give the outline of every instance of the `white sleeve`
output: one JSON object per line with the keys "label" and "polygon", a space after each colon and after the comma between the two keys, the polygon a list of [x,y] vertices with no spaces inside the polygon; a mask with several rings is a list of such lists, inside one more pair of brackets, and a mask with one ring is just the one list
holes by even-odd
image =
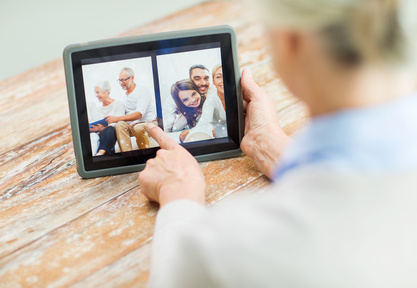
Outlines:
{"label": "white sleeve", "polygon": [[286,265],[290,267],[307,253],[312,247],[306,244],[310,236],[304,228],[304,217],[300,218],[301,224],[294,225],[294,212],[285,197],[280,199],[275,196],[270,199],[252,199],[248,201],[237,201],[227,206],[214,207],[207,211],[200,205],[189,200],[179,200],[168,204],[161,209],[157,217],[153,241],[151,271],[149,283],[149,287],[177,288],[190,287],[289,287],[285,274],[292,272]]}
{"label": "white sleeve", "polygon": [[[417,281],[415,277],[417,229],[413,222],[417,215],[414,203],[417,199],[413,189],[416,181],[415,172],[402,178],[397,175],[376,177],[367,175],[343,175],[311,165],[310,169],[289,173],[261,199],[250,197],[245,201],[217,205],[207,211],[200,205],[189,200],[179,200],[166,205],[158,212],[154,236],[149,287],[175,288],[180,287],[381,287],[398,287],[398,278],[409,284],[401,287],[416,287]],[[409,183],[411,189],[398,189],[398,183]]]}
{"label": "white sleeve", "polygon": [[[204,207],[190,200],[178,200],[163,207],[158,214],[155,227],[152,250],[151,274],[148,284],[150,288],[173,288],[196,287],[202,288],[215,287],[275,287],[267,284],[272,278],[265,278],[260,281],[263,285],[256,285],[264,267],[269,267],[275,263],[267,256],[267,262],[260,265],[259,259],[266,255],[270,256],[271,248],[280,251],[282,247],[266,245],[260,252],[256,247],[262,244],[260,239],[268,239],[263,233],[271,231],[271,227],[278,224],[265,217],[263,210],[253,203],[243,206],[230,206],[226,209],[220,209],[216,211],[204,211]],[[285,231],[282,235],[286,236],[290,234]],[[244,285],[243,281],[249,281]]]}
{"label": "white sleeve", "polygon": [[151,102],[152,95],[151,94],[147,88],[141,86],[139,91],[138,92],[138,99],[136,109],[136,111],[141,113],[143,118],[145,117],[145,113],[146,113]]}
{"label": "white sleeve", "polygon": [[204,104],[203,105],[202,114],[196,125],[196,127],[202,126],[210,124],[213,121],[214,107],[215,109],[214,104],[215,104],[212,97],[217,97],[217,95],[209,95]]}
{"label": "white sleeve", "polygon": [[166,205],[160,209],[157,216],[153,240],[152,251],[151,272],[148,284],[148,287],[186,287],[179,283],[177,279],[177,269],[184,270],[191,262],[181,256],[181,246],[183,233],[190,230],[193,225],[196,224],[205,211],[205,207],[198,203],[190,200],[177,200]]}
{"label": "white sleeve", "polygon": [[188,125],[186,118],[181,114],[177,114],[174,121],[172,128],[172,130],[173,132],[180,131],[184,130]]}
{"label": "white sleeve", "polygon": [[184,128],[187,124],[183,127],[182,128],[183,124],[180,119],[185,117],[179,117],[181,116],[178,111],[177,107],[172,99],[173,98],[171,98],[164,101],[163,110],[163,116],[164,130],[167,132],[171,132],[180,130]]}

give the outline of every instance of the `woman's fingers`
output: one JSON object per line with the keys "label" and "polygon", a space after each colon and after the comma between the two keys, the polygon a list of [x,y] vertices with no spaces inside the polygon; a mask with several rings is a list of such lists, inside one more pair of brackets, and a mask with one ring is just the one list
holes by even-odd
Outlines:
{"label": "woman's fingers", "polygon": [[150,123],[146,128],[151,137],[155,139],[155,140],[160,146],[163,149],[171,150],[181,146],[177,143],[164,132],[161,128],[157,126],[152,123]]}

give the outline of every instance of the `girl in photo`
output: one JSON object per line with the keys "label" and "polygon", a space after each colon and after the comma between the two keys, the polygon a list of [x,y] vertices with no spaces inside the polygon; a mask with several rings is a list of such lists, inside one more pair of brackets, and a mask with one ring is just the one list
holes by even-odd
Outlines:
{"label": "girl in photo", "polygon": [[[191,128],[195,127],[201,116],[202,112],[202,108],[206,100],[206,96],[200,94],[196,85],[189,79],[185,79],[176,82],[171,88],[171,96],[175,103],[176,109],[171,113],[171,117],[166,118],[168,122],[172,123],[171,130],[172,132],[184,130],[186,127]],[[188,133],[189,129],[181,133],[180,137],[180,141],[183,142]]]}

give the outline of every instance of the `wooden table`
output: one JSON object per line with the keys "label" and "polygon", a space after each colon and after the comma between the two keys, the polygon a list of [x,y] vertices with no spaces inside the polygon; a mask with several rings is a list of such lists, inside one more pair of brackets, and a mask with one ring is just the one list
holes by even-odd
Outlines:
{"label": "wooden table", "polygon": [[[65,86],[62,59],[58,59],[34,69],[0,82],[0,274],[0,287],[118,287],[145,286],[149,271],[150,249],[155,218],[159,205],[149,203],[141,193],[136,173],[84,180],[76,172]],[[237,31],[240,64],[242,68],[251,67],[256,80],[275,100],[281,123],[285,131],[290,134],[299,128],[307,119],[306,108],[289,94],[271,67],[271,57],[267,50],[267,41],[261,24],[254,22],[241,3],[236,1],[215,1],[201,4],[117,36],[126,36],[225,24],[232,25]],[[226,197],[245,197],[264,192],[269,183],[247,156],[200,164],[207,181],[206,197],[209,207]]]}

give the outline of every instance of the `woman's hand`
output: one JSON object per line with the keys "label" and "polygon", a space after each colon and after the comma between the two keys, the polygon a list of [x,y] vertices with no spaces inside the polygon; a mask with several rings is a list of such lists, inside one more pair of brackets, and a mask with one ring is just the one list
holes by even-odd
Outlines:
{"label": "woman's hand", "polygon": [[116,123],[120,121],[120,117],[118,116],[106,116],[105,118],[106,120],[109,124]]}
{"label": "woman's hand", "polygon": [[158,127],[153,124],[148,124],[147,129],[148,133],[159,143],[161,149],[157,151],[156,157],[147,161],[145,169],[139,173],[139,180],[142,191],[151,201],[159,202],[161,206],[173,201],[180,199],[188,199],[203,204],[205,203],[205,181],[204,176],[195,158],[186,150],[167,135]]}
{"label": "woman's hand", "polygon": [[274,169],[277,165],[281,154],[283,150],[291,140],[280,127],[275,104],[272,100],[255,82],[249,69],[245,69],[242,74],[241,82],[244,104],[244,109],[246,114],[245,119],[245,134],[241,144],[242,151],[247,155],[254,160],[260,171],[270,178],[273,178]]}
{"label": "woman's hand", "polygon": [[100,132],[104,130],[106,128],[108,128],[100,124],[96,124],[98,125],[92,125],[92,128],[90,128],[90,132]]}

